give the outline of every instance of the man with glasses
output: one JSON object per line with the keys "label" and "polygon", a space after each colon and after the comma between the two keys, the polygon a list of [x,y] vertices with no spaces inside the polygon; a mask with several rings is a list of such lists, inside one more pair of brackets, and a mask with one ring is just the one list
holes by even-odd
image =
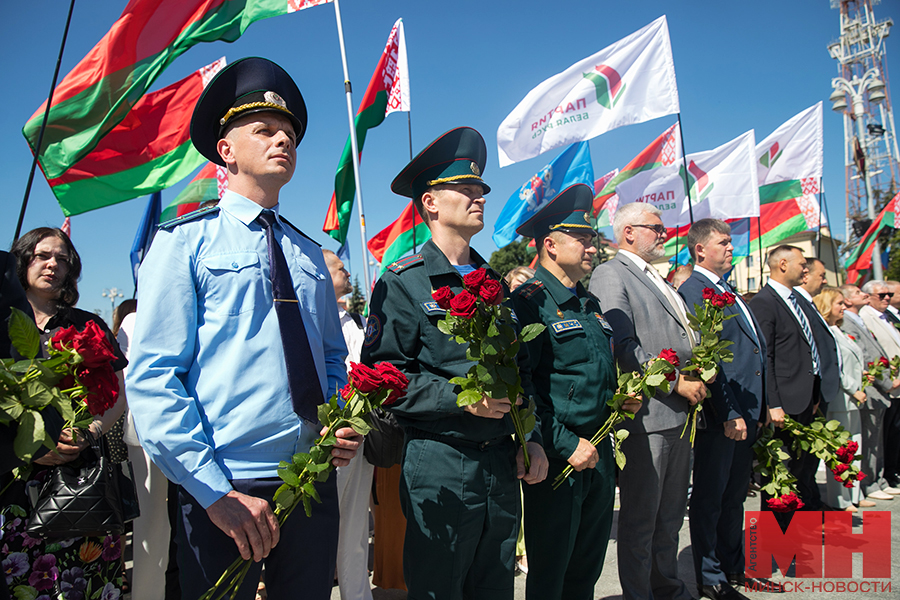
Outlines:
{"label": "man with glasses", "polygon": [[[677,376],[669,393],[645,399],[635,418],[622,425],[631,433],[621,446],[629,462],[619,475],[620,507],[617,550],[620,580],[625,600],[660,598],[683,600],[693,597],[677,574],[678,533],[683,524],[687,500],[691,448],[688,436],[680,437],[691,407],[706,396],[706,388],[702,381],[676,371]],[[604,316],[613,328],[614,356],[622,371],[641,371],[646,362],[668,347],[676,351],[682,366],[690,359],[694,339],[683,300],[649,262],[663,258],[666,230],[658,209],[648,203],[631,203],[618,208],[613,231],[620,250],[613,259],[597,267],[592,275],[589,288],[600,300]]]}
{"label": "man with glasses", "polygon": [[[874,385],[866,388],[867,400],[859,409],[862,437],[860,470],[868,475],[860,483],[860,490],[867,500],[877,500],[888,501],[893,499],[893,492],[899,492],[883,477],[884,465],[883,426],[885,413],[891,404],[891,398],[897,396],[900,389],[900,380],[883,379],[875,381]],[[841,328],[856,341],[863,350],[866,363],[877,361],[882,357],[891,358],[892,353],[881,344],[881,340],[893,342],[890,338],[883,335],[879,339],[867,325],[863,313],[871,311],[878,312],[872,305],[881,306],[885,301],[854,286],[846,284],[840,288],[845,299],[844,321]],[[863,286],[876,293],[885,293],[883,283],[876,280]],[[876,316],[871,322],[877,326],[881,325]]]}

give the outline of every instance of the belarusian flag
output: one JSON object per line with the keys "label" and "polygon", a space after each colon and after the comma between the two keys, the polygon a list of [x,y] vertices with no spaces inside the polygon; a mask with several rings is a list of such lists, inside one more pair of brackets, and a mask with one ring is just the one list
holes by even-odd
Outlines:
{"label": "belarusian flag", "polygon": [[225,167],[208,162],[188,184],[185,188],[163,211],[160,218],[161,223],[196,210],[203,202],[220,199],[228,185],[227,174]]}
{"label": "belarusian flag", "polygon": [[[756,165],[754,132],[751,130],[713,150],[688,154],[683,161],[676,161],[671,165],[645,171],[622,182],[616,186],[620,206],[632,202],[648,202],[661,211],[663,223],[669,228],[691,223],[691,218],[685,192],[685,180],[690,191],[690,200],[694,221],[705,218],[725,219],[758,216],[760,204]],[[687,163],[687,173],[683,163]]]}
{"label": "belarusian flag", "polygon": [[96,147],[62,175],[48,181],[65,215],[78,214],[162,190],[180,181],[205,161],[191,143],[189,128],[192,111],[205,86],[226,63],[224,57],[177,82],[141,98],[123,120],[101,139]]}
{"label": "belarusian flag", "polygon": [[409,252],[419,247],[432,237],[430,231],[415,209],[411,200],[396,221],[369,240],[368,249],[374,257],[381,265],[381,273],[389,265]]}
{"label": "belarusian flag", "polygon": [[861,272],[871,269],[874,244],[879,234],[884,227],[897,228],[897,215],[900,211],[900,194],[898,192],[879,214],[862,237],[860,243],[849,257],[845,263],[847,270],[847,283],[855,283]]}
{"label": "belarusian flag", "polygon": [[680,128],[677,121],[650,144],[613,177],[607,181],[601,189],[595,187],[596,193],[593,202],[593,215],[598,218],[598,226],[603,217],[599,214],[605,210],[615,210],[615,206],[607,206],[608,202],[616,196],[616,186],[634,177],[646,172],[673,165],[681,159]]}
{"label": "belarusian flag", "polygon": [[[612,225],[616,209],[618,205],[618,198],[614,193],[613,196],[607,198],[602,205],[596,219],[595,228],[607,227]],[[619,174],[619,169],[614,169],[594,182],[593,189],[598,191],[603,189],[610,180]]]}
{"label": "belarusian flag", "polygon": [[666,17],[662,16],[647,26],[546,80],[530,91],[500,125],[497,135],[500,167],[533,157],[554,148],[590,139],[613,129],[679,112],[679,101]]}
{"label": "belarusian flag", "polygon": [[[110,30],[61,82],[54,91],[52,105],[39,156],[41,166],[48,180],[59,177],[88,153],[123,119],[161,73],[180,55],[197,43],[217,41],[233,42],[255,21],[325,3],[331,0],[131,0]],[[23,132],[34,153],[45,109],[46,101],[25,124]]]}
{"label": "belarusian flag", "polygon": [[[360,159],[368,130],[381,124],[388,114],[393,112],[410,110],[409,86],[405,40],[402,19],[398,19],[392,29],[385,48],[361,102],[355,120],[357,147]],[[323,229],[327,233],[341,244],[345,243],[356,190],[353,168],[351,140],[348,136],[335,177],[335,190],[331,199]]]}

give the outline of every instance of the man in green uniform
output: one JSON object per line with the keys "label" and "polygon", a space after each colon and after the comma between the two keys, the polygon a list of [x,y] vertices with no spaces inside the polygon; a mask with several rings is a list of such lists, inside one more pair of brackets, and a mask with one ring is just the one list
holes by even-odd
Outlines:
{"label": "man in green uniform", "polygon": [[[612,330],[602,314],[598,299],[586,290],[578,280],[591,271],[591,261],[596,252],[593,241],[596,232],[588,224],[593,195],[590,186],[577,183],[564,190],[516,230],[518,234],[535,239],[540,259],[534,277],[513,292],[513,303],[521,325],[541,322],[547,329],[527,344],[543,439],[550,466],[546,481],[524,488],[524,530],[529,567],[525,596],[530,600],[590,600],[601,573],[612,522],[615,491],[615,464],[609,439],[595,448],[589,441],[611,414],[607,402],[616,390],[616,369],[611,349]],[[552,490],[553,479],[570,464],[575,472],[556,490]],[[626,403],[626,410],[636,411],[641,405],[636,399]]]}
{"label": "man in green uniform", "polygon": [[[415,157],[391,183],[394,193],[412,198],[432,236],[419,253],[390,264],[374,289],[362,355],[365,364],[389,360],[409,377],[408,395],[391,408],[406,433],[400,494],[407,525],[404,550],[404,574],[410,600],[429,598],[512,600],[514,591],[514,556],[520,504],[517,478],[533,484],[546,478],[547,460],[540,444],[540,432],[536,426],[528,445],[532,467],[526,473],[519,446],[513,441],[510,399],[484,397],[481,402],[463,408],[456,406],[458,387],[448,383],[451,378],[464,375],[473,364],[466,357],[466,348],[438,330],[436,322],[446,314],[432,298],[432,291],[448,285],[456,294],[462,290],[462,277],[480,266],[489,269],[485,260],[470,248],[470,239],[483,228],[484,195],[491,190],[480,177],[487,158],[483,138],[473,129],[463,127],[448,131]],[[522,373],[526,391],[531,387],[526,373]],[[488,276],[500,280],[493,270]]]}

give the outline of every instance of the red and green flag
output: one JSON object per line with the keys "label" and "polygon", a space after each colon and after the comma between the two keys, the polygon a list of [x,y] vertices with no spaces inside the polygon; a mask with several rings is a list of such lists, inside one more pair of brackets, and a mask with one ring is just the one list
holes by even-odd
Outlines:
{"label": "red and green flag", "polygon": [[369,240],[368,248],[372,255],[382,266],[381,272],[390,264],[417,248],[431,238],[430,231],[415,209],[412,201],[410,201],[397,220]]}
{"label": "red and green flag", "polygon": [[898,223],[897,216],[900,211],[900,194],[898,192],[879,214],[862,237],[859,244],[844,263],[847,269],[847,283],[856,283],[861,273],[871,269],[874,246],[880,232],[886,227],[896,228]]}
{"label": "red and green flag", "polygon": [[207,163],[188,184],[182,192],[161,212],[160,223],[183,215],[198,209],[203,202],[220,199],[228,185],[226,168],[208,161]]}
{"label": "red and green flag", "polygon": [[[398,19],[393,27],[382,55],[360,104],[355,121],[357,144],[360,159],[368,130],[381,124],[389,113],[410,110],[409,88],[405,41],[402,19]],[[335,176],[335,188],[322,230],[340,243],[345,244],[356,190],[353,168],[351,140],[348,136]]]}
{"label": "red and green flag", "polygon": [[324,3],[331,0],[131,0],[109,31],[63,80],[54,91],[52,104],[40,151],[36,147],[46,102],[34,114],[24,126],[23,133],[33,151],[38,153],[41,167],[48,179],[58,178],[95,148],[101,139],[113,130],[141,99],[155,80],[175,59],[197,43],[219,41],[234,42],[255,21]]}
{"label": "red and green flag", "polygon": [[618,200],[616,188],[619,184],[648,172],[673,165],[676,161],[681,159],[680,144],[680,127],[676,122],[651,143],[614,176],[607,181],[601,190],[595,187],[597,191],[593,201],[593,214],[597,221],[597,227],[610,226]]}
{"label": "red and green flag", "polygon": [[189,126],[193,109],[206,84],[227,62],[222,58],[217,61],[166,87],[141,98],[123,120],[101,139],[94,149],[61,175],[48,181],[65,215],[78,214],[152,193],[174,185],[206,161],[190,142]]}

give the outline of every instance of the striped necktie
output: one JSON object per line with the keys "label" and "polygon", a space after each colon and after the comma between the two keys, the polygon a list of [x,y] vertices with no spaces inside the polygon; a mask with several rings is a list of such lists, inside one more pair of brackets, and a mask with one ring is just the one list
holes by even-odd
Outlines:
{"label": "striped necktie", "polygon": [[808,321],[797,300],[793,290],[788,297],[792,305],[797,316],[798,316],[802,331],[810,347],[813,366],[813,371],[814,375],[820,375],[820,359],[817,347]]}

